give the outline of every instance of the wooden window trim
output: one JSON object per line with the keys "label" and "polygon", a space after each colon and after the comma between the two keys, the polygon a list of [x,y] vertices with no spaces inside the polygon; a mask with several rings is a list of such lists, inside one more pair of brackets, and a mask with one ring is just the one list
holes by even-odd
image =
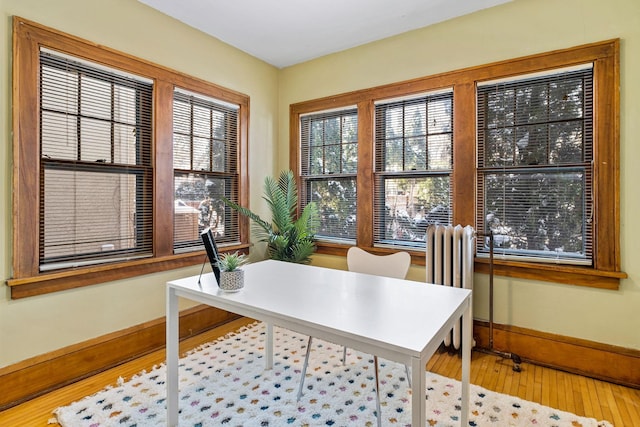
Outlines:
{"label": "wooden window trim", "polygon": [[[173,229],[173,204],[172,117],[173,91],[176,86],[239,105],[239,140],[238,153],[239,203],[247,207],[249,199],[248,154],[249,97],[245,95],[103,46],[84,40],[18,17],[13,17],[13,201],[12,205],[13,231],[13,276],[7,280],[13,299],[43,294],[193,265],[203,262],[204,251],[173,255],[173,233],[165,232]],[[39,272],[39,149],[38,138],[39,116],[38,71],[40,46],[149,78],[154,81],[153,122],[153,159],[154,177],[153,202],[154,206],[153,257],[147,259],[86,267],[43,273]],[[247,218],[240,218],[240,244],[223,248],[232,251],[238,250],[247,251],[249,246],[249,226]]]}
{"label": "wooden window trim", "polygon": [[[620,279],[628,277],[620,267],[620,242],[619,99],[620,71],[619,60],[620,44],[619,39],[610,40],[473,67],[303,102],[290,105],[290,168],[299,173],[300,158],[299,145],[299,120],[300,114],[358,104],[359,114],[358,214],[357,245],[378,253],[389,253],[391,249],[373,248],[373,160],[374,156],[373,129],[373,102],[377,100],[410,95],[450,87],[454,87],[454,160],[452,190],[454,223],[475,225],[476,147],[476,83],[494,79],[511,77],[593,62],[594,73],[594,234],[593,267],[587,267],[495,260],[495,271],[497,275],[608,289],[618,289]],[[319,242],[318,253],[342,256],[346,254],[347,247],[339,244],[329,244]],[[412,250],[413,263],[424,266],[424,252]],[[488,272],[486,260],[476,258],[476,272]]]}

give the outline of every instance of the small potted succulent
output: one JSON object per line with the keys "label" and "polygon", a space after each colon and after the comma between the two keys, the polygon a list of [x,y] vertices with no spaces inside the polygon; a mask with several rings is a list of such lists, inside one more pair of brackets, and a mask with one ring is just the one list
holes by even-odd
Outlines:
{"label": "small potted succulent", "polygon": [[237,251],[233,253],[226,253],[221,255],[218,261],[218,266],[220,270],[220,282],[219,286],[222,290],[231,292],[238,291],[244,287],[244,271],[240,267],[246,263],[247,261],[245,254],[239,254]]}

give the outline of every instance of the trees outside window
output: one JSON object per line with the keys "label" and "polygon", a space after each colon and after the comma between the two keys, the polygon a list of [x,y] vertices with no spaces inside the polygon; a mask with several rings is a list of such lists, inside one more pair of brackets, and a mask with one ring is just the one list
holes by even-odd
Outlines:
{"label": "trees outside window", "polygon": [[[593,72],[590,64],[582,70],[557,70],[549,75],[483,84],[478,89],[478,192],[479,205],[477,222],[480,229],[493,232],[496,254],[509,257],[524,257],[543,260],[548,259],[571,264],[591,264],[593,192]],[[480,251],[487,252],[486,244],[480,244]]]}
{"label": "trees outside window", "polygon": [[317,204],[320,216],[320,226],[315,238],[327,241],[355,241],[356,233],[356,181],[358,157],[358,121],[357,110],[352,107],[338,111],[322,112],[300,118],[302,160],[301,175],[302,185],[300,186],[303,205],[313,202]]}
{"label": "trees outside window", "polygon": [[374,245],[389,245],[412,248],[423,247],[426,240],[426,229],[429,224],[450,224],[452,215],[450,191],[451,187],[453,128],[452,90],[442,93],[426,95],[399,101],[377,103],[375,107],[375,158]]}
{"label": "trees outside window", "polygon": [[[498,254],[493,265],[495,274],[555,282],[615,289],[626,273],[620,271],[619,223],[619,40],[612,40],[425,77],[294,104],[290,106],[290,139],[291,167],[306,185],[320,176],[309,177],[309,157],[304,121],[321,113],[357,107],[357,173],[330,171],[322,191],[313,192],[317,204],[333,202],[330,183],[336,185],[337,194],[344,195],[344,188],[354,188],[355,199],[349,201],[349,212],[355,212],[354,231],[345,243],[332,234],[318,244],[319,253],[342,255],[354,244],[382,254],[401,248],[411,251],[414,263],[424,264],[424,229],[428,223],[471,224],[479,233],[476,272],[488,272],[487,247],[484,235],[492,230]],[[332,158],[322,158],[322,165],[335,163],[339,157],[331,152]],[[336,228],[345,229],[345,219],[336,217]],[[348,178],[349,187],[337,182]]]}

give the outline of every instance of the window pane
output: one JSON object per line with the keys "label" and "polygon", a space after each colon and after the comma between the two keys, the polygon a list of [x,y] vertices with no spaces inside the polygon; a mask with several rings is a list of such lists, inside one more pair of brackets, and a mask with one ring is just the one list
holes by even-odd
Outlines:
{"label": "window pane", "polygon": [[82,115],[108,120],[111,119],[112,104],[111,83],[88,77],[81,78],[80,95],[80,109]]}
{"label": "window pane", "polygon": [[310,148],[309,161],[309,174],[315,175],[322,174],[324,169],[324,150],[322,146],[313,146]]}
{"label": "window pane", "polygon": [[151,204],[146,205],[136,196],[150,190],[151,180],[145,181],[141,179],[141,175],[128,173],[104,173],[84,171],[45,169],[44,183],[43,233],[42,263],[58,262],[93,258],[115,253],[132,252],[151,255],[151,228],[145,229],[142,222],[135,222],[151,213]]}
{"label": "window pane", "polygon": [[426,138],[422,137],[417,138],[410,138],[406,140],[405,151],[405,170],[426,170],[426,150],[427,146],[426,142]]}
{"label": "window pane", "polygon": [[380,172],[419,171],[451,169],[452,165],[452,138],[453,126],[452,93],[430,95],[408,100],[376,104],[376,119],[375,128],[377,145],[376,156],[376,170]]}
{"label": "window pane", "polygon": [[384,170],[389,172],[400,171],[404,170],[403,157],[403,139],[392,139],[385,142],[385,150],[384,155],[386,163],[385,164]]}
{"label": "window pane", "polygon": [[427,169],[432,170],[445,170],[452,169],[452,149],[453,145],[452,140],[452,134],[447,133],[444,134],[429,136],[428,143],[428,159],[429,161]]}
{"label": "window pane", "polygon": [[191,154],[190,139],[188,136],[178,134],[174,134],[173,141],[173,165],[174,169],[191,169],[190,154]]}
{"label": "window pane", "polygon": [[210,109],[204,108],[195,104],[193,107],[193,134],[202,137],[209,138],[211,134]]}
{"label": "window pane", "polygon": [[186,102],[182,102],[178,100],[174,99],[173,108],[173,128],[174,134],[180,133],[181,134],[191,134],[191,109],[190,105]]}
{"label": "window pane", "polygon": [[41,126],[42,156],[46,158],[65,160],[76,160],[78,154],[77,139],[78,135],[77,130],[77,120],[75,116],[71,116],[64,114],[42,111],[41,116]]}
{"label": "window pane", "polygon": [[344,144],[342,148],[342,173],[353,174],[357,173],[357,148],[358,150],[357,142],[353,142],[355,143]]}
{"label": "window pane", "polygon": [[356,110],[348,110],[344,112],[323,113],[301,119],[301,146],[304,158],[303,165],[303,175],[338,174],[351,174],[357,172],[357,154],[358,128]]}
{"label": "window pane", "polygon": [[426,135],[426,103],[408,105],[405,109],[404,113],[405,123],[404,137],[419,136]]}
{"label": "window pane", "polygon": [[212,149],[213,151],[213,166],[212,170],[216,172],[224,172],[227,166],[226,153],[226,146],[225,142],[218,141],[214,141]]}
{"label": "window pane", "polygon": [[536,256],[551,257],[559,256],[585,258],[585,238],[587,223],[587,218],[584,201],[585,175],[583,171],[570,171],[564,172],[548,171],[525,173],[488,173],[485,178],[486,205],[484,214],[487,226],[495,233],[494,246],[500,252],[510,253],[517,251]]}
{"label": "window pane", "polygon": [[325,145],[325,150],[324,154],[325,160],[325,168],[324,173],[331,174],[340,173],[342,169],[342,162],[341,145],[337,144],[332,144],[330,145]]}
{"label": "window pane", "polygon": [[355,178],[350,179],[342,179],[309,181],[307,193],[309,197],[306,203],[313,202],[317,204],[319,210],[321,221],[321,225],[317,234],[317,238],[355,239],[356,233],[356,184]]}
{"label": "window pane", "polygon": [[118,122],[132,125],[136,125],[136,102],[135,98],[136,94],[134,89],[117,85],[114,85],[114,120]]}
{"label": "window pane", "polygon": [[485,144],[485,157],[484,161],[487,167],[496,166],[508,166],[514,164],[515,153],[514,149],[515,145],[513,140],[515,132],[514,128],[504,128],[500,129],[490,129],[486,131]]}
{"label": "window pane", "polygon": [[81,133],[82,137],[81,146],[81,161],[94,162],[111,163],[111,123],[92,119],[81,118]]}
{"label": "window pane", "polygon": [[227,135],[227,131],[226,127],[230,124],[227,121],[227,114],[221,111],[211,110],[210,112],[212,116],[213,132],[213,139],[224,140]]}
{"label": "window pane", "polygon": [[451,224],[450,195],[450,179],[448,175],[438,177],[402,178],[385,178],[382,186],[383,191],[380,195],[380,203],[376,203],[376,242],[388,244],[410,245],[425,241],[426,227],[430,224]]}
{"label": "window pane", "polygon": [[570,122],[566,123],[557,123],[549,125],[550,144],[551,142],[549,164],[574,163],[579,163],[584,162],[585,155],[584,150],[584,139],[583,126],[582,122]]}
{"label": "window pane", "polygon": [[209,138],[194,137],[193,169],[203,171],[210,170],[210,155],[211,151],[210,142]]}
{"label": "window pane", "polygon": [[41,108],[44,110],[51,110],[65,113],[78,114],[78,78],[75,72],[61,70],[53,67],[43,66],[41,80]]}
{"label": "window pane", "polygon": [[174,207],[175,220],[174,225],[174,239],[176,247],[188,247],[201,245],[200,238],[200,233],[207,228],[211,228],[215,238],[220,242],[237,241],[240,237],[234,221],[233,212],[222,201],[222,197],[233,199],[238,197],[233,192],[234,184],[230,178],[219,178],[205,174],[179,174],[175,176],[174,186],[175,190]]}
{"label": "window pane", "polygon": [[137,163],[136,154],[136,127],[129,125],[114,124],[113,128],[114,146],[114,163],[134,165]]}

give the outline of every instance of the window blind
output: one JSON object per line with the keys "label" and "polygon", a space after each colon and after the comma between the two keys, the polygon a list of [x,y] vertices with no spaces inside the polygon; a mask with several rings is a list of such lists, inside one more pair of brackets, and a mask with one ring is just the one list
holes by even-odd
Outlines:
{"label": "window blind", "polygon": [[424,246],[427,224],[451,222],[451,176],[453,161],[453,93],[450,89],[413,97],[377,103],[375,107],[375,142],[374,241],[377,246]]}
{"label": "window blind", "polygon": [[317,204],[321,219],[320,229],[315,236],[320,240],[338,240],[355,241],[356,231],[356,190],[358,135],[358,122],[357,109],[352,107],[342,109],[322,112],[300,117],[301,139],[301,175],[302,187],[300,193],[303,205],[312,202]]}
{"label": "window blind", "polygon": [[222,202],[222,196],[238,203],[238,106],[199,94],[176,88],[174,92],[173,111],[173,147],[175,196],[174,201],[174,252],[181,252],[199,250],[203,249],[199,234],[206,229],[210,228],[218,244],[238,243],[240,239],[237,213],[233,211]]}
{"label": "window blind", "polygon": [[[593,241],[592,217],[593,203],[593,69],[589,66],[538,75],[480,85],[477,91],[478,119],[478,228],[486,233],[491,230],[495,237],[495,252],[499,256],[538,261],[548,261],[579,264],[591,264]],[[488,252],[486,240],[479,239],[478,253]]]}
{"label": "window blind", "polygon": [[40,144],[41,160],[40,191],[40,267],[42,271],[152,256],[152,170],[151,165],[152,85],[148,80],[99,65],[43,49],[40,53]]}

